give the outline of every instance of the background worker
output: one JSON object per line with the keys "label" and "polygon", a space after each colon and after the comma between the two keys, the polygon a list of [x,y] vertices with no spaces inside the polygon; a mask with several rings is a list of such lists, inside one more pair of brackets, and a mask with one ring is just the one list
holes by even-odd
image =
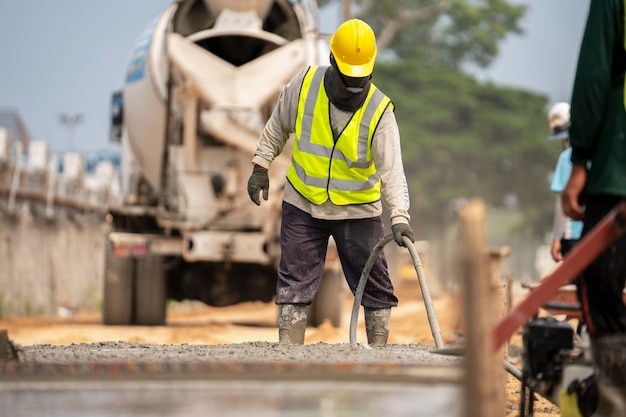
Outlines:
{"label": "background worker", "polygon": [[570,176],[572,168],[571,156],[572,150],[569,144],[570,108],[570,103],[560,102],[551,107],[548,115],[549,125],[552,133],[548,139],[554,141],[558,140],[562,142],[564,148],[560,154],[557,163],[551,185],[551,190],[556,194],[552,233],[551,256],[555,262],[560,262],[573,246],[580,238],[582,231],[583,225],[582,221],[574,220],[567,216],[563,211],[561,200],[561,193],[565,187]]}
{"label": "background worker", "polygon": [[[279,307],[279,343],[304,343],[307,309],[320,285],[329,237],[334,237],[344,274],[351,291],[355,292],[363,269],[374,247],[384,236],[381,198],[389,213],[395,241],[403,247],[403,236],[415,241],[414,233],[409,223],[409,196],[401,155],[399,130],[393,111],[393,103],[371,81],[377,50],[374,32],[364,21],[352,19],[340,25],[330,40],[330,67],[311,67],[294,76],[282,91],[277,104],[260,137],[252,160],[253,170],[248,183],[248,191],[253,202],[259,206],[261,190],[264,200],[268,199],[269,184],[268,169],[275,157],[281,153],[291,134],[295,134],[292,156],[283,197],[281,229],[281,253],[275,302]],[[372,269],[362,298],[368,343],[383,344],[387,342],[391,308],[397,306],[397,300],[388,272],[385,256],[382,250]]]}
{"label": "background worker", "polygon": [[[584,219],[583,237],[615,206],[626,196],[626,121],[624,76],[626,67],[623,0],[592,0],[580,49],[571,102],[570,142],[572,147],[572,173],[562,196],[563,207],[566,214],[575,219]],[[626,416],[626,307],[623,300],[623,293],[626,276],[626,235],[622,235],[600,255],[578,278],[578,295],[583,308],[583,315],[591,338],[595,380],[599,391],[599,407],[594,416],[611,417]]]}

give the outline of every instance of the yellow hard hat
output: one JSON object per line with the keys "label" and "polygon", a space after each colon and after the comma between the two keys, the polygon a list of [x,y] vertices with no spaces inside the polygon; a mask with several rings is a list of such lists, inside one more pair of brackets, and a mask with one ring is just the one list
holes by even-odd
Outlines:
{"label": "yellow hard hat", "polygon": [[375,35],[373,31],[369,25],[363,21],[358,19],[351,19],[341,24],[330,39],[330,49],[342,74],[351,77],[365,77],[370,75],[373,71],[377,51]]}

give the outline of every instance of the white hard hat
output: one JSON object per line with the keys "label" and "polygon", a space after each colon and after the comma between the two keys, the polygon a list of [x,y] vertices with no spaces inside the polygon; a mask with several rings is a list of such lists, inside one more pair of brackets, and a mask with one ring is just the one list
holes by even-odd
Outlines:
{"label": "white hard hat", "polygon": [[549,124],[552,134],[548,139],[551,140],[560,140],[569,138],[569,134],[568,130],[570,125],[570,104],[565,102],[558,102],[551,107],[548,116]]}

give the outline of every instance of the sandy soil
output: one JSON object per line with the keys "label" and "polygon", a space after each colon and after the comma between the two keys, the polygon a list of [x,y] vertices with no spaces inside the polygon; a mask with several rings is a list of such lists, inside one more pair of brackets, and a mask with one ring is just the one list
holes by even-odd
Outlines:
{"label": "sandy soil", "polygon": [[[99,342],[126,342],[153,345],[202,345],[251,344],[260,349],[266,349],[278,340],[277,321],[277,312],[275,304],[249,303],[228,307],[212,308],[199,303],[172,304],[168,309],[167,326],[147,327],[101,326],[99,313],[91,311],[61,312],[67,317],[10,317],[0,321],[0,329],[7,330],[10,340],[31,354],[47,349],[51,355],[58,347]],[[407,345],[427,345],[425,349],[434,348],[435,344],[417,281],[405,281],[396,286],[400,304],[392,313],[389,343],[397,349]],[[349,329],[353,298],[347,294],[342,325],[337,329],[327,322],[316,328],[307,328],[305,345],[321,346],[345,355],[345,344],[349,344]],[[458,295],[443,294],[430,288],[445,346],[462,343]],[[506,389],[507,417],[519,417],[520,382],[509,374]],[[559,417],[558,408],[540,396],[535,404],[535,417]],[[517,335],[511,339],[510,359],[517,367],[521,366],[520,359],[517,355],[521,350],[521,337]],[[357,329],[357,342],[365,343],[366,339],[361,312]],[[332,344],[337,344],[337,349],[332,349]]]}

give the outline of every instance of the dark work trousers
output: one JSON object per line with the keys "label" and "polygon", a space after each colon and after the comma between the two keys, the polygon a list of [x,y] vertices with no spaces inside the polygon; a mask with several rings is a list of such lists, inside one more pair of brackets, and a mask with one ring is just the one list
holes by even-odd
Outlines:
{"label": "dark work trousers", "polygon": [[[590,265],[578,278],[577,283],[579,299],[582,305],[585,322],[592,338],[617,333],[626,334],[626,307],[623,300],[623,293],[626,277],[626,235],[622,235],[602,253]],[[618,204],[621,198],[616,196],[596,195],[587,195],[584,219],[583,236],[589,232],[598,222]]]}
{"label": "dark work trousers", "polygon": [[[281,257],[279,265],[276,299],[276,304],[311,304],[316,292],[320,285],[325,263],[329,237],[334,238],[342,268],[348,284],[354,295],[362,272],[375,246],[385,235],[381,216],[364,219],[332,220],[315,219],[309,214],[287,203],[282,204],[281,239]],[[363,294],[362,305],[367,308],[377,309],[397,306],[397,299],[389,275],[384,252],[381,251],[371,270],[370,275]]]}

